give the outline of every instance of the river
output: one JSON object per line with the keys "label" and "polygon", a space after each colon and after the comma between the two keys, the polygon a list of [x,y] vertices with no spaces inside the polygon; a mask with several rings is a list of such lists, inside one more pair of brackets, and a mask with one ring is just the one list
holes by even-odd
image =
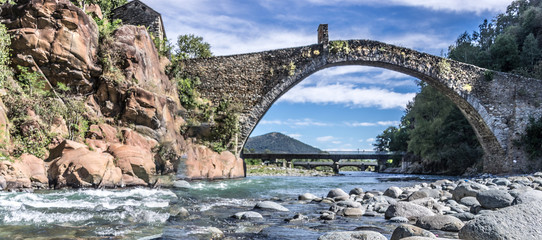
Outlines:
{"label": "river", "polygon": [[[297,202],[297,196],[308,192],[318,196],[325,196],[330,189],[341,188],[347,192],[356,187],[360,187],[367,191],[374,190],[383,191],[390,186],[410,186],[422,182],[428,182],[443,178],[439,176],[384,174],[368,172],[343,172],[343,176],[321,177],[263,177],[257,176],[231,180],[190,182],[191,188],[154,189],[140,188],[104,190],[56,190],[36,191],[32,193],[16,192],[0,192],[0,239],[47,239],[54,238],[67,239],[80,238],[111,239],[208,239],[207,228],[211,226],[222,230],[226,236],[241,239],[315,239],[326,231],[341,230],[351,230],[361,226],[375,226],[387,231],[388,238],[396,224],[386,222],[383,217],[375,217],[339,218],[331,222],[319,220],[319,211],[328,209],[329,205]],[[260,221],[237,220],[229,217],[238,212],[251,210],[256,203],[263,200],[274,200],[288,208],[291,212],[260,212],[266,220]],[[288,223],[283,220],[292,217],[296,212],[309,216],[309,220],[298,223]],[[170,218],[170,214],[176,214],[182,206],[190,212],[190,217],[180,218]]]}

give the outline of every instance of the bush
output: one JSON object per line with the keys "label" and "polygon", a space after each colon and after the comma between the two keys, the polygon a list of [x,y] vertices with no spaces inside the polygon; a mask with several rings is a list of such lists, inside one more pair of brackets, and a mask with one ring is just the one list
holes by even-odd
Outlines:
{"label": "bush", "polygon": [[529,157],[532,160],[542,157],[542,117],[536,119],[533,117],[529,117],[529,123],[526,128],[524,133],[520,139],[519,144],[523,146]]}

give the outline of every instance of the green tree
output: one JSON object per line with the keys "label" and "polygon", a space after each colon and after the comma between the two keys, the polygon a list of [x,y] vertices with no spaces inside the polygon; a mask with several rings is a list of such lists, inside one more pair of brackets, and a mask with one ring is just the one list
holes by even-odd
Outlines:
{"label": "green tree", "polygon": [[408,151],[422,157],[425,169],[432,172],[444,172],[456,174],[462,173],[466,168],[476,163],[483,155],[475,134],[470,125],[463,115],[452,101],[432,87],[421,83],[421,92],[415,97],[414,102],[410,110],[405,117],[412,122],[413,128],[409,132]]}
{"label": "green tree", "polygon": [[507,34],[501,34],[503,35],[498,35],[496,39],[494,44],[490,47],[490,51],[494,64],[494,69],[505,72],[513,71],[512,70],[519,66],[519,62],[520,58],[518,49],[518,45],[515,40],[511,35]]}
{"label": "green tree", "polygon": [[523,66],[534,66],[536,62],[540,59],[542,53],[541,52],[538,46],[537,40],[534,36],[534,34],[530,33],[526,38],[523,44],[523,47],[521,53],[521,61]]}
{"label": "green tree", "polygon": [[177,48],[175,52],[175,58],[179,59],[196,58],[207,58],[212,56],[212,52],[210,50],[210,43],[204,42],[202,37],[191,34],[187,34],[185,35],[179,35],[177,42]]}

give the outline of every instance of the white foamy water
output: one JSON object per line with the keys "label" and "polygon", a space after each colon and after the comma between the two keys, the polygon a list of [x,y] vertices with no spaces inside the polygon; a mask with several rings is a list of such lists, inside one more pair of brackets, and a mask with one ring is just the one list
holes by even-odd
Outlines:
{"label": "white foamy water", "polygon": [[[76,225],[119,223],[140,223],[157,224],[164,223],[169,217],[168,209],[170,201],[178,199],[174,192],[167,190],[136,188],[135,189],[113,190],[86,190],[56,191],[33,193],[0,192],[0,224],[17,225],[34,225],[69,223]],[[109,233],[112,229],[103,229],[101,233]],[[123,231],[115,231],[115,235]]]}

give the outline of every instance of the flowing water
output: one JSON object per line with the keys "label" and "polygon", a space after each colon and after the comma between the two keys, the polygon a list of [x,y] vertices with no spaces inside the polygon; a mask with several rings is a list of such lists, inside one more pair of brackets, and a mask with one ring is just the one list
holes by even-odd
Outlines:
{"label": "flowing water", "polygon": [[[344,176],[322,177],[249,177],[242,179],[214,181],[199,181],[190,183],[191,188],[154,189],[138,188],[114,190],[60,190],[37,191],[30,193],[0,192],[0,239],[72,239],[76,238],[113,239],[209,239],[208,227],[215,227],[223,231],[227,237],[242,239],[315,239],[324,232],[336,230],[351,230],[361,226],[375,226],[381,228],[388,237],[396,225],[387,222],[381,217],[339,218],[335,221],[327,222],[318,219],[319,211],[328,209],[329,205],[323,204],[301,203],[296,200],[298,195],[309,192],[318,196],[325,196],[330,189],[341,188],[347,191],[359,186],[365,190],[376,190],[383,191],[390,186],[410,186],[417,183],[433,181],[443,177],[431,176],[382,174],[367,172],[345,172]],[[291,212],[278,212],[260,211],[266,220],[258,221],[237,220],[230,217],[237,212],[251,210],[256,203],[263,200],[274,200],[288,208]],[[283,220],[292,217],[296,212],[309,216],[309,220],[298,223],[288,223]],[[190,212],[190,217],[173,217],[182,206]]]}

